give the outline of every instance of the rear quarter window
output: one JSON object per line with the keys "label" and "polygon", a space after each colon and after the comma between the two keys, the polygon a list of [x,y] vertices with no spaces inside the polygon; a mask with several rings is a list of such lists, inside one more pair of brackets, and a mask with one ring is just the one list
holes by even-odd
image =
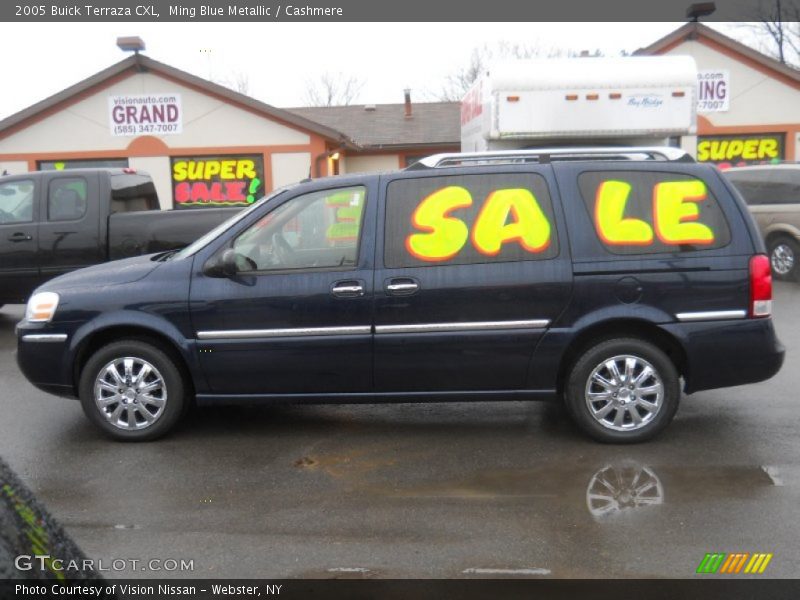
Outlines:
{"label": "rear quarter window", "polygon": [[667,253],[721,248],[729,244],[731,239],[730,228],[716,199],[701,179],[678,173],[639,171],[600,171],[583,173],[577,178],[581,196],[597,235],[603,246],[613,254],[629,255]]}
{"label": "rear quarter window", "polygon": [[559,251],[552,204],[546,181],[542,176],[532,173],[499,173],[495,174],[446,176],[394,180],[387,186],[384,261],[387,267],[392,268],[444,265],[454,265],[548,259],[556,257]]}
{"label": "rear quarter window", "polygon": [[114,174],[110,176],[111,190],[111,201],[110,210],[112,214],[123,212],[135,212],[159,209],[158,197],[154,183],[149,176],[141,174],[126,173],[124,174]]}

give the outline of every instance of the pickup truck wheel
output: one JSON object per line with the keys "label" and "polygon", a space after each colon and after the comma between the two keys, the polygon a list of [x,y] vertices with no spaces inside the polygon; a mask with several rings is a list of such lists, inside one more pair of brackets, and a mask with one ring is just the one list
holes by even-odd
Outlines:
{"label": "pickup truck wheel", "polygon": [[101,348],[88,360],[81,374],[79,391],[82,408],[89,419],[112,438],[125,441],[148,441],[163,436],[172,428],[183,414],[186,404],[185,391],[186,387],[180,371],[171,357],[161,349],[149,343],[137,340],[114,342]]}
{"label": "pickup truck wheel", "polygon": [[772,272],[776,279],[800,281],[800,245],[796,241],[788,237],[782,236],[770,241],[769,246],[769,255]]}
{"label": "pickup truck wheel", "polygon": [[581,355],[572,368],[567,381],[565,403],[577,425],[597,441],[608,443],[634,443],[650,439],[667,426],[677,412],[680,396],[679,375],[672,361],[657,346],[636,338],[622,338],[599,342]]}

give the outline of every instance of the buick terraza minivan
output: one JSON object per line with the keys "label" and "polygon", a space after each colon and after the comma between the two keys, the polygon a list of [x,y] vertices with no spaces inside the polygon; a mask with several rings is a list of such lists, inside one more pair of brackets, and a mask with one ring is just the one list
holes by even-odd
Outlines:
{"label": "buick terraza minivan", "polygon": [[79,398],[90,421],[119,440],[150,440],[170,431],[192,402],[398,402],[540,399],[562,401],[580,428],[600,442],[636,442],[652,437],[672,421],[683,393],[763,381],[780,370],[784,354],[771,321],[771,274],[764,244],[740,196],[714,167],[698,164],[673,148],[623,149],[616,148],[436,155],[404,171],[307,180],[269,195],[181,251],[138,257],[83,269],[47,282],[35,292],[17,329],[19,366],[33,385],[54,394]]}

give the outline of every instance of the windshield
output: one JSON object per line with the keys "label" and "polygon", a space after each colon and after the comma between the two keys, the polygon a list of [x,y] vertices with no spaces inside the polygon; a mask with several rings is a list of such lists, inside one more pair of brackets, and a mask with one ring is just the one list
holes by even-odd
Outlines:
{"label": "windshield", "polygon": [[281,194],[293,186],[286,186],[275,191],[271,194],[264,197],[256,202],[251,206],[225,221],[195,241],[172,256],[172,260],[182,259],[193,255],[225,231],[232,227],[233,225],[246,218],[252,211],[256,210],[265,203]]}

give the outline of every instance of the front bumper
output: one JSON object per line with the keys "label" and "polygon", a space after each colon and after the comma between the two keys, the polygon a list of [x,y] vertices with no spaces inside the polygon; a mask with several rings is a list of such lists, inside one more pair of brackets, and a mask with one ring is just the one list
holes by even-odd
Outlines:
{"label": "front bumper", "polygon": [[25,377],[36,387],[46,392],[61,396],[76,397],[76,391],[72,379],[64,374],[69,370],[64,368],[69,358],[69,334],[51,329],[22,322],[16,327],[17,341],[17,348],[16,357],[18,366]]}

